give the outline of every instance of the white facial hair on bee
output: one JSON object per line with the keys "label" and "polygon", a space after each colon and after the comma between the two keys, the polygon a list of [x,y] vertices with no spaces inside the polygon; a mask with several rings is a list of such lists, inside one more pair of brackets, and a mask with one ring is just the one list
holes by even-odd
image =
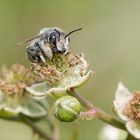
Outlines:
{"label": "white facial hair on bee", "polygon": [[68,44],[69,46],[69,42],[68,38],[65,39],[64,37],[60,37],[60,41],[58,41],[57,40],[56,45],[58,52],[62,53],[61,52],[63,53],[61,54],[65,54],[63,55],[67,54],[67,53],[69,49]]}

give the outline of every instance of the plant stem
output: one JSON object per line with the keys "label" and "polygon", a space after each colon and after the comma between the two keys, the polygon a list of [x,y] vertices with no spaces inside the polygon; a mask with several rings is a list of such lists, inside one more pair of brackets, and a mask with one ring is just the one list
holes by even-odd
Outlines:
{"label": "plant stem", "polygon": [[70,140],[78,140],[79,134],[79,123],[75,122],[74,127],[72,130],[73,130],[72,137],[71,136]]}
{"label": "plant stem", "polygon": [[130,134],[129,133],[126,139],[127,140],[139,140],[135,138]]}
{"label": "plant stem", "polygon": [[19,117],[19,121],[24,123],[31,127],[35,133],[36,133],[42,138],[46,140],[53,140],[47,133],[42,131],[36,124],[35,126],[35,122],[31,121],[33,120],[23,115],[20,115]]}
{"label": "plant stem", "polygon": [[[49,115],[43,119],[46,120],[48,124],[49,124],[51,131],[52,132],[51,137],[53,140],[59,140],[59,128],[56,122],[55,122],[50,117]],[[48,111],[49,112],[49,111]],[[49,113],[48,114],[49,114]]]}
{"label": "plant stem", "polygon": [[[52,132],[53,130],[52,136],[48,136],[50,135],[46,133],[48,132],[43,132],[35,123],[35,121],[31,118],[28,117],[21,114],[19,116],[9,117],[4,117],[0,116],[0,118],[8,121],[21,122],[27,125],[32,128],[32,130],[36,133],[42,138],[46,140],[57,140],[58,138],[57,139],[58,133],[57,135],[58,129],[59,128],[56,128],[55,124],[52,124],[52,122],[48,122],[51,123],[52,127],[51,125]],[[42,120],[44,118],[43,116]]]}
{"label": "plant stem", "polygon": [[114,118],[113,118],[108,114],[100,109],[94,106],[91,102],[87,100],[83,97],[81,96],[77,93],[76,93],[74,89],[71,89],[69,92],[70,95],[76,97],[82,105],[86,107],[88,110],[89,108],[89,112],[92,111],[90,112],[94,114],[92,115],[103,121],[117,128],[124,130],[126,130],[126,128],[124,124],[125,123],[123,123],[119,121]]}

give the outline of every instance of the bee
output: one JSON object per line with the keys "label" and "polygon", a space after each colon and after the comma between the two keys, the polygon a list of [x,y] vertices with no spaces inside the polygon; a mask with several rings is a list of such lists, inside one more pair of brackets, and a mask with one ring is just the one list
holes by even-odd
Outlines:
{"label": "bee", "polygon": [[67,34],[60,28],[55,27],[53,28],[45,28],[41,29],[38,35],[29,39],[25,41],[24,42],[24,43],[28,43],[29,41],[29,45],[27,47],[27,53],[28,57],[31,62],[42,63],[47,64],[47,60],[50,59],[52,59],[54,54],[57,53],[66,55],[67,54],[69,50],[69,46],[70,40],[69,35],[77,31],[81,30],[81,28],[77,29],[72,31]]}

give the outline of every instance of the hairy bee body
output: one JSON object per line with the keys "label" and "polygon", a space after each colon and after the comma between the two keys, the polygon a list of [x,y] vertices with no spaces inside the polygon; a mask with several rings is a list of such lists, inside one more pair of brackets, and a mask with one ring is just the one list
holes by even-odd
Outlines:
{"label": "hairy bee body", "polygon": [[27,47],[27,53],[28,57],[31,62],[40,63],[44,62],[42,63],[46,64],[46,60],[48,59],[52,59],[53,56],[52,51],[50,47],[44,46],[43,42],[39,41]]}
{"label": "hairy bee body", "polygon": [[68,45],[70,40],[68,36],[72,33],[76,31],[81,30],[81,28],[76,30],[74,30],[68,34],[65,33],[62,29],[55,27],[53,28],[44,28],[40,30],[39,35],[33,38],[26,41],[26,42],[30,41],[29,45],[27,47],[27,53],[28,57],[31,62],[40,63],[41,63],[47,64],[47,59],[52,59],[54,53],[67,54],[67,53],[69,50]]}
{"label": "hairy bee body", "polygon": [[66,33],[59,28],[44,28],[42,29],[41,29],[39,34],[39,38],[32,40],[27,47],[27,53],[28,57],[31,62],[42,63],[42,61],[45,65],[47,63],[47,59],[52,59],[53,55],[53,53],[59,53],[66,54],[68,50],[68,46],[69,42],[68,38],[65,38],[66,34]]}

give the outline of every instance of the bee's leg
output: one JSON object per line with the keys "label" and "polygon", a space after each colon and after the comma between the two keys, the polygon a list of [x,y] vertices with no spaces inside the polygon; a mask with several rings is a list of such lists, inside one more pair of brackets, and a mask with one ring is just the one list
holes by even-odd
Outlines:
{"label": "bee's leg", "polygon": [[44,56],[49,59],[51,60],[53,56],[53,54],[52,50],[49,45],[48,43],[44,44],[46,45],[40,46],[40,50],[42,51],[43,56]]}
{"label": "bee's leg", "polygon": [[39,59],[39,62],[43,63],[45,66],[47,64],[46,59],[44,55],[43,51],[42,51],[40,46],[34,46],[35,54],[36,54],[38,59]]}
{"label": "bee's leg", "polygon": [[27,52],[28,58],[30,61],[34,63],[34,62],[39,63],[41,62],[39,61],[41,61],[39,57],[34,51],[35,50],[30,49],[32,48],[27,48]]}
{"label": "bee's leg", "polygon": [[40,53],[39,55],[41,60],[44,64],[45,66],[47,64],[46,60],[42,54]]}
{"label": "bee's leg", "polygon": [[28,59],[32,62],[34,62],[34,58],[35,59],[29,50],[27,50]]}

